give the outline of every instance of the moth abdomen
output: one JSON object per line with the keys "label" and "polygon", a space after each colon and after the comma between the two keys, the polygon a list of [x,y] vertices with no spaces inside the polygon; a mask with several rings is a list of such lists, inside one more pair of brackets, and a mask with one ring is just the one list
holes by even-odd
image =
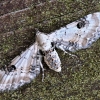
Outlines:
{"label": "moth abdomen", "polygon": [[44,50],[45,53],[44,60],[49,67],[51,69],[57,72],[60,72],[61,70],[61,62],[59,57],[58,54],[54,48],[51,48],[51,49],[45,52]]}

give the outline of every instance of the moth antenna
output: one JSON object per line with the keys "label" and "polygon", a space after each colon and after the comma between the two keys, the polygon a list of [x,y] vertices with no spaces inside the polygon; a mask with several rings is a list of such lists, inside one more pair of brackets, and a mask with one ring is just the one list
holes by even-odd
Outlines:
{"label": "moth antenna", "polygon": [[40,34],[40,32],[38,28],[35,28],[35,32],[36,34],[34,35]]}

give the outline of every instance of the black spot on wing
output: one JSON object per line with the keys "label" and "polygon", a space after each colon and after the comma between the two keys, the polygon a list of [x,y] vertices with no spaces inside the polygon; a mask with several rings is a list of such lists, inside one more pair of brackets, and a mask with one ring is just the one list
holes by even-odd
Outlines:
{"label": "black spot on wing", "polygon": [[85,22],[84,21],[80,21],[77,25],[77,29],[78,27],[79,29],[85,26]]}
{"label": "black spot on wing", "polygon": [[15,65],[11,65],[11,66],[15,71],[16,69]]}

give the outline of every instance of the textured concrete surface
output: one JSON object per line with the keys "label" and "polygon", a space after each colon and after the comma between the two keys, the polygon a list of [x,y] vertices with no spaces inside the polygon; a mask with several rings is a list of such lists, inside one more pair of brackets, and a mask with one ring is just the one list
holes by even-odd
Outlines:
{"label": "textured concrete surface", "polygon": [[[23,51],[28,47],[34,42],[35,38],[34,36],[35,32],[34,28],[38,28],[41,31],[49,34],[51,32],[59,28],[84,16],[88,14],[100,11],[100,1],[98,0],[15,0],[1,0],[0,3],[0,67],[4,66],[9,64],[11,60],[12,59]],[[92,45],[91,48],[85,50],[81,50],[74,53],[80,57],[78,58],[72,58],[71,56],[67,55],[63,55],[63,51],[57,50],[61,59],[62,65],[62,71],[61,73],[57,73],[51,70],[44,64],[44,66],[46,69],[44,82],[41,81],[42,76],[41,74],[34,80],[29,84],[22,87],[15,91],[11,91],[7,93],[0,93],[0,100],[100,100],[100,39]]]}

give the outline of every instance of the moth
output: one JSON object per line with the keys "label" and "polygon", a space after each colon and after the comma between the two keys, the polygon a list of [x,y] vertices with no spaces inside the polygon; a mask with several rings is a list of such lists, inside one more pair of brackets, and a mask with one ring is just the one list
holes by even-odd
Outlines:
{"label": "moth", "polygon": [[[69,53],[66,51],[70,51],[73,52],[80,49],[85,49],[91,46],[92,43],[99,39],[100,35],[100,12],[95,12],[97,13],[90,14],[65,26],[60,28],[60,29],[54,31],[47,35],[45,33],[38,31],[37,30],[36,36],[36,40],[34,44],[32,45],[18,56],[16,57],[12,60],[10,65],[4,70],[0,70],[0,91],[5,91],[14,90],[23,85],[26,83],[30,83],[40,72],[41,67],[44,75],[44,70],[42,62],[42,60],[43,58],[46,64],[47,64],[49,68],[57,72],[61,72],[61,62],[57,52],[55,49],[55,47],[62,50],[66,53]],[[44,55],[41,54],[40,50],[42,51]],[[70,55],[72,55],[71,53]]]}

